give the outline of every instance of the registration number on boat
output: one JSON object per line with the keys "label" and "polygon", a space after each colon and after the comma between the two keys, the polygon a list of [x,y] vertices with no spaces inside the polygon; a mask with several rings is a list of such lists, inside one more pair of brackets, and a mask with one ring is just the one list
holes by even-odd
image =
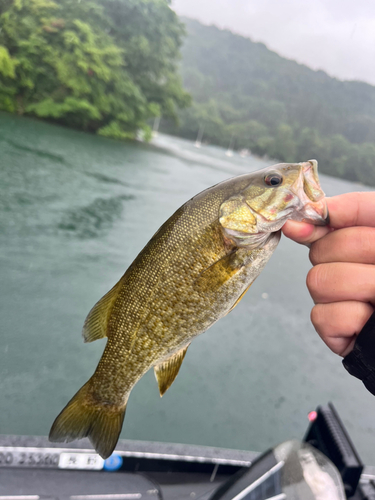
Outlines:
{"label": "registration number on boat", "polygon": [[55,453],[31,452],[27,451],[7,450],[0,450],[0,467],[8,466],[35,467],[57,467],[59,462],[59,454]]}
{"label": "registration number on boat", "polygon": [[95,470],[102,470],[105,461],[98,455],[94,453],[70,452],[63,450],[47,449],[12,447],[0,447],[0,467],[32,467],[72,469]]}

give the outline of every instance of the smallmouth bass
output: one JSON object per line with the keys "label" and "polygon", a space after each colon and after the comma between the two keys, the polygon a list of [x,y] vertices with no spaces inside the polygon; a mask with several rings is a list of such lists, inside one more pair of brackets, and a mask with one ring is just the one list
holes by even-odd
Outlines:
{"label": "smallmouth bass", "polygon": [[280,164],[227,180],[202,192],[183,205],[164,223],[137,257],[119,281],[90,311],[84,323],[83,339],[87,343],[107,336],[107,344],[94,374],[65,407],[53,423],[49,437],[51,441],[66,442],[88,436],[96,450],[104,458],[110,456],[118,441],[130,392],[140,378],[153,366],[161,395],[167,391],[175,379],[192,340],[234,309],[268,261],[278,244],[283,224],[290,219],[321,225],[327,223],[327,210],[324,195],[319,183],[316,160],[303,163]]}

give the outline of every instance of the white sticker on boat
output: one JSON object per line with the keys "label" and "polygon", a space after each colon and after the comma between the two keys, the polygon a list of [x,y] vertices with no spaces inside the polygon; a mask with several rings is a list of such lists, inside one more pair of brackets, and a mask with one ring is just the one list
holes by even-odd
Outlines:
{"label": "white sticker on boat", "polygon": [[95,470],[99,470],[103,469],[104,464],[104,460],[97,454],[91,453],[85,453],[63,452],[60,456],[58,467],[64,469],[72,469]]}

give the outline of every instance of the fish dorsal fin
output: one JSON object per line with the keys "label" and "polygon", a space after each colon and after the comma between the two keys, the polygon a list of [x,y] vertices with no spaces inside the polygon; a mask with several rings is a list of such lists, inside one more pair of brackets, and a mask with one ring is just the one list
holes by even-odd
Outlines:
{"label": "fish dorsal fin", "polygon": [[121,287],[121,279],[115,286],[96,303],[89,313],[86,319],[83,327],[82,334],[85,343],[91,342],[103,338],[107,336],[107,326],[109,317]]}
{"label": "fish dorsal fin", "polygon": [[154,367],[154,372],[158,383],[160,395],[162,397],[166,391],[167,391],[174,381],[178,373],[190,343],[187,346],[180,350],[165,361],[159,364]]}

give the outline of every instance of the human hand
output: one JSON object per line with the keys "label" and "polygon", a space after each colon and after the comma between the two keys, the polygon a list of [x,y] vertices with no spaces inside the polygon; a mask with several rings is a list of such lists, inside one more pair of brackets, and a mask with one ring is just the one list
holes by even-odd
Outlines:
{"label": "human hand", "polygon": [[307,286],[315,304],[311,312],[311,320],[317,332],[332,351],[344,357],[352,350],[357,336],[375,309],[375,192],[364,192],[362,193],[349,193],[327,199],[330,221],[329,226],[314,226],[289,220],[283,227],[284,234],[295,241],[310,246],[310,259],[314,267],[307,274]]}

